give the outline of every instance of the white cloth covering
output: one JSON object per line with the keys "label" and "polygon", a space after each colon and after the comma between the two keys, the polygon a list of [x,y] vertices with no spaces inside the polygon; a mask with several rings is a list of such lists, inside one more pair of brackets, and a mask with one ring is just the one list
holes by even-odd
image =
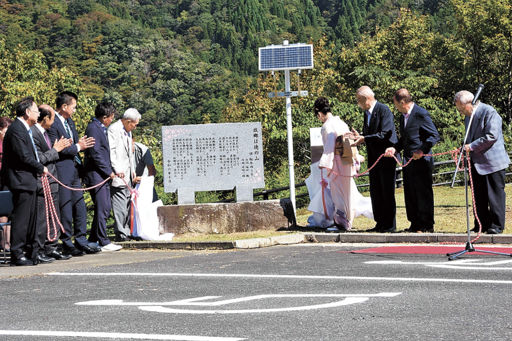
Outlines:
{"label": "white cloth covering", "polygon": [[152,203],[153,197],[154,176],[142,176],[139,184],[137,184],[136,188],[138,192],[137,203],[137,212],[136,216],[137,232],[138,236],[145,240],[172,240],[174,233],[167,233],[160,235],[160,226],[156,208],[163,205],[161,200]]}

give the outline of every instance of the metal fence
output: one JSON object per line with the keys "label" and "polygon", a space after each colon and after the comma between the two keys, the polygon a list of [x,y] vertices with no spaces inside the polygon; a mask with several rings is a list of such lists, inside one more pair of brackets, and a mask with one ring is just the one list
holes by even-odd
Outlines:
{"label": "metal fence", "polygon": [[[455,171],[455,160],[449,160],[447,161],[434,162],[434,169],[447,168],[451,165],[452,170],[446,171],[440,171],[432,174],[433,180],[433,186],[451,185],[453,175]],[[289,186],[266,190],[254,193],[254,197],[263,197],[263,200],[268,200],[270,195],[279,192],[289,190]],[[401,188],[404,179],[401,177],[402,171],[402,167],[397,167],[396,170],[397,173],[396,186]],[[506,173],[506,183],[512,183],[512,178],[511,165]],[[357,184],[357,186],[360,190],[364,190],[369,187],[369,183],[364,183],[362,184]],[[296,188],[300,188],[306,186],[305,182],[302,182],[295,185]],[[307,197],[308,193],[296,194],[297,198]],[[464,179],[456,179],[454,183],[462,183]],[[368,174],[359,177],[363,179],[368,177]],[[512,153],[509,153],[509,157],[512,157]],[[234,200],[225,200],[229,202]]]}

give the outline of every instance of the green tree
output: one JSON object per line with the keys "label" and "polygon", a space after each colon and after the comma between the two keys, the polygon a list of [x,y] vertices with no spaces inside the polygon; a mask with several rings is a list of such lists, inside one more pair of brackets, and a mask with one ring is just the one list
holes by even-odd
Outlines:
{"label": "green tree", "polygon": [[466,53],[463,56],[463,67],[461,74],[462,86],[469,90],[474,89],[479,82],[487,85],[482,98],[497,107],[507,123],[512,122],[512,5],[509,0],[452,0],[457,22],[457,32],[455,38],[461,42]]}

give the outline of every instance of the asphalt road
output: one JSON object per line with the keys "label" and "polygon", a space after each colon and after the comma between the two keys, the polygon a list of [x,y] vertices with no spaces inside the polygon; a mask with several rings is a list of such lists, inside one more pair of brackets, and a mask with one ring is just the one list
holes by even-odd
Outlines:
{"label": "asphalt road", "polygon": [[512,257],[471,255],[449,263],[444,255],[372,254],[354,254],[349,252],[369,246],[345,246],[338,244],[309,244],[246,250],[208,252],[184,251],[123,251],[109,254],[93,255],[36,267],[16,268],[0,267],[0,340],[246,340],[512,340],[512,320],[510,316],[512,280]]}

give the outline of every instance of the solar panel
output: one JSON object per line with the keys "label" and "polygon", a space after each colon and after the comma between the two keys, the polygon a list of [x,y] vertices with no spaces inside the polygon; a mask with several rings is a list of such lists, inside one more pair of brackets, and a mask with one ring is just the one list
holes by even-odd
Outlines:
{"label": "solar panel", "polygon": [[305,69],[309,69],[313,68],[313,45],[309,44],[293,44],[291,45],[275,45],[259,48],[259,70],[262,71],[290,70]]}

